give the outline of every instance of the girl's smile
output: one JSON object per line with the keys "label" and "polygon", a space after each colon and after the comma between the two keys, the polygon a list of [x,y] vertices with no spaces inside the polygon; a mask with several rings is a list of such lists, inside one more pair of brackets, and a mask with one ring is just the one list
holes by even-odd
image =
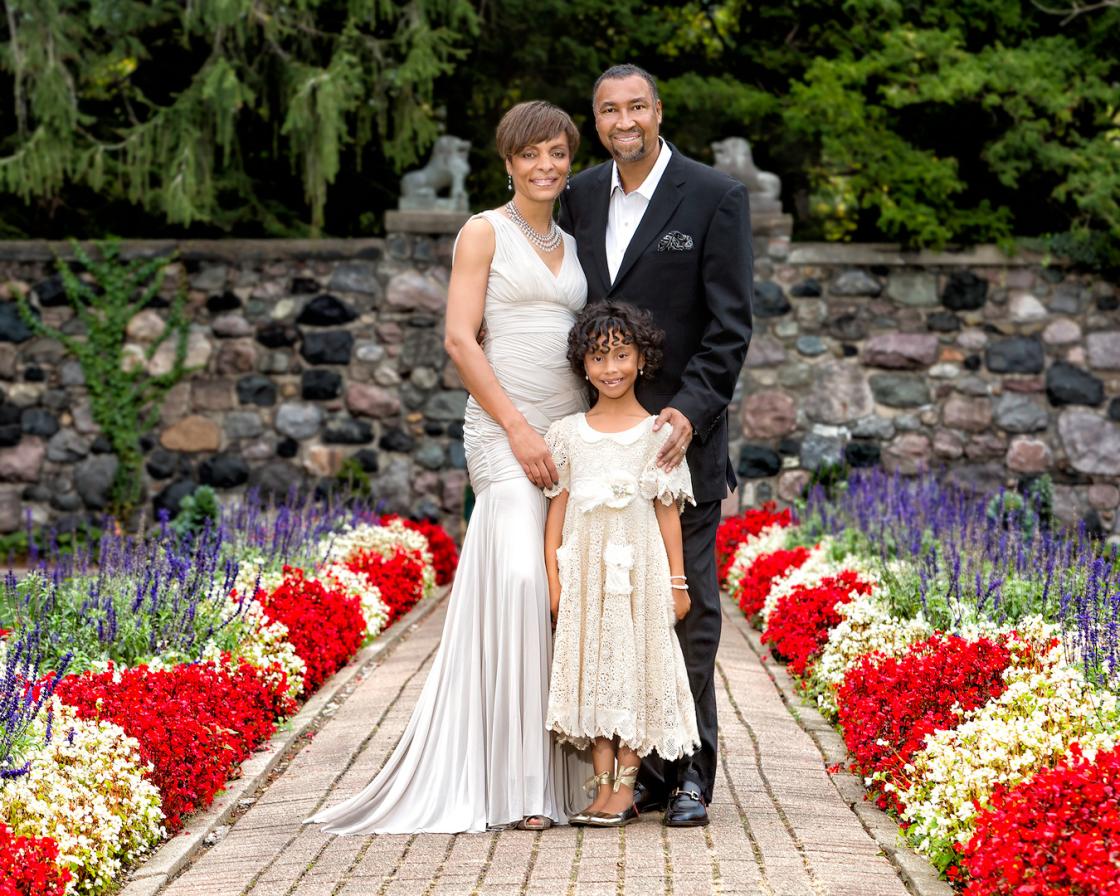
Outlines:
{"label": "girl's smile", "polygon": [[624,341],[621,335],[611,331],[609,338],[586,355],[584,359],[584,366],[589,380],[600,393],[600,398],[615,399],[623,398],[632,390],[637,379],[642,365],[642,357],[632,344]]}

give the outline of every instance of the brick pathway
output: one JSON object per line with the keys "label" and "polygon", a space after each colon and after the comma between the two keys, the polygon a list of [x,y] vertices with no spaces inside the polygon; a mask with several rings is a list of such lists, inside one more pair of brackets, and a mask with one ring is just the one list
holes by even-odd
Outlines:
{"label": "brick pathway", "polygon": [[751,645],[740,613],[727,611],[718,662],[721,763],[709,828],[666,829],[652,816],[618,831],[555,828],[539,833],[510,831],[484,834],[359,837],[331,837],[300,820],[360,790],[387,758],[405,725],[422,686],[441,631],[445,607],[438,608],[386,657],[228,832],[161,892],[166,896],[388,896],[454,894],[539,894],[543,896],[680,896],[715,893],[773,896],[902,896],[909,892],[827,775],[820,751],[794,718]]}

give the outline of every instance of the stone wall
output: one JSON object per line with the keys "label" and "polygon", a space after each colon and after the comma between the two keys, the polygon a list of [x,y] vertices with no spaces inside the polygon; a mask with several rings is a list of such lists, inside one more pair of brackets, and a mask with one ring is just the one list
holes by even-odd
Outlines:
{"label": "stone wall", "polygon": [[1120,498],[1120,294],[1112,283],[1049,265],[1030,255],[1009,258],[989,246],[962,253],[902,253],[888,245],[773,245],[757,266],[756,332],[741,381],[732,457],[744,482],[739,503],[795,498],[815,470],[826,464],[873,465],[904,473],[943,468],[955,479],[989,489],[1047,472],[1055,483],[1055,510],[1067,522],[1083,519],[1098,532],[1120,532],[1116,511]]}
{"label": "stone wall", "polygon": [[[891,246],[799,244],[759,237],[755,336],[733,408],[732,457],[745,481],[735,500],[745,505],[772,497],[789,501],[823,463],[882,464],[905,473],[944,464],[959,479],[988,487],[1050,472],[1061,516],[1120,532],[1120,320],[1117,289],[1110,283],[983,247],[964,253],[901,253]],[[169,394],[159,424],[146,443],[145,489],[150,506],[172,509],[201,482],[231,496],[252,485],[279,494],[327,481],[351,455],[369,475],[376,495],[392,510],[458,520],[466,487],[461,421],[466,395],[441,346],[451,241],[448,236],[397,233],[384,240],[135,242],[124,247],[132,255],[179,251],[169,281],[186,278],[191,312],[189,363],[198,370]],[[82,372],[56,342],[32,337],[14,314],[13,289],[31,287],[44,320],[72,331],[77,327],[54,274],[54,254],[69,254],[64,244],[0,243],[0,532],[13,530],[28,510],[35,521],[67,525],[104,507],[115,461],[92,420]],[[168,368],[169,346],[145,361],[144,350],[163,328],[160,308],[134,318],[125,356],[155,373]]]}
{"label": "stone wall", "polygon": [[[461,515],[466,478],[461,423],[467,395],[442,350],[442,326],[451,244],[449,236],[397,235],[382,240],[314,241],[137,242],[125,246],[127,256],[179,251],[167,283],[186,278],[191,319],[187,364],[197,370],[168,394],[159,425],[146,441],[145,491],[151,506],[175,511],[183,497],[202,483],[230,496],[251,486],[284,496],[293,485],[306,489],[334,476],[351,455],[371,479],[374,493],[388,510],[441,517],[453,526]],[[69,254],[64,244],[0,243],[0,519],[0,532],[13,531],[28,510],[36,522],[55,521],[65,526],[104,507],[116,462],[92,418],[82,371],[56,341],[31,336],[8,301],[16,288],[32,287],[44,321],[71,331],[77,326],[54,271],[53,253]],[[168,342],[146,363],[143,350],[163,331],[162,308],[141,313],[130,323],[126,358],[155,374],[168,369],[173,356]]]}

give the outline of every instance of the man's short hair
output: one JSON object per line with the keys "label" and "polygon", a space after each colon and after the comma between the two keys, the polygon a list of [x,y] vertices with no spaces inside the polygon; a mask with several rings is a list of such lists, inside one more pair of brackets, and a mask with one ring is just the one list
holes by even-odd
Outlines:
{"label": "man's short hair", "polygon": [[637,65],[627,63],[612,66],[602,73],[594,83],[592,95],[592,101],[593,111],[595,107],[595,98],[601,85],[605,80],[614,79],[621,79],[638,76],[644,79],[650,87],[653,103],[659,102],[659,94],[655,78],[649,72]]}
{"label": "man's short hair", "polygon": [[504,159],[508,159],[525,147],[548,141],[561,135],[566,137],[570,154],[574,156],[580,142],[580,134],[571,117],[562,109],[546,101],[537,100],[518,103],[504,114],[496,130],[495,141],[498,153]]}

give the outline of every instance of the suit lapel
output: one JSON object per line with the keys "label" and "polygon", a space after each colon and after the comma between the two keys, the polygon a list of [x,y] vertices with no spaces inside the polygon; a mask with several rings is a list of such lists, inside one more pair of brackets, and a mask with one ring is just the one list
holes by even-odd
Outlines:
{"label": "suit lapel", "polygon": [[592,261],[591,268],[601,281],[603,296],[609,292],[611,283],[607,261],[605,240],[610,200],[610,179],[613,165],[609,162],[601,165],[600,172],[591,188],[591,212],[590,231],[592,238],[587,241],[587,249]]}
{"label": "suit lapel", "polygon": [[[610,287],[611,292],[620,285],[631,268],[650,243],[659,236],[683,197],[683,186],[686,179],[681,169],[679,151],[670,146],[673,154],[648,206],[625,252],[616,276]],[[604,216],[603,229],[605,234],[606,220]],[[605,244],[604,240],[604,260],[605,264]]]}

